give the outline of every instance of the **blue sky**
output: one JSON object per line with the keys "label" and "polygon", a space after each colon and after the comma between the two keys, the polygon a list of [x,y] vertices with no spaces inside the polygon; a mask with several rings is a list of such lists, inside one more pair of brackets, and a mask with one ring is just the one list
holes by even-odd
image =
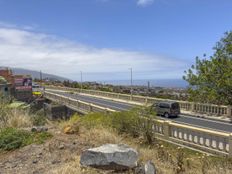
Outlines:
{"label": "blue sky", "polygon": [[213,46],[223,35],[223,33],[232,29],[232,2],[228,0],[112,0],[40,0],[36,1],[28,0],[0,0],[0,65],[26,68],[45,71],[46,72],[68,77],[75,80],[79,80],[81,70],[86,80],[108,80],[127,79],[130,77],[128,68],[133,67],[134,79],[168,79],[181,78],[184,72],[194,61],[196,56],[200,56],[204,54],[211,55]]}

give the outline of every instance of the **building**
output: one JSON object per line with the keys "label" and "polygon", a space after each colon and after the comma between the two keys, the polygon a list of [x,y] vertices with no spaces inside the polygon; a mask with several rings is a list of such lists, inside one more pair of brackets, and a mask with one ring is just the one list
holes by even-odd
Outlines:
{"label": "building", "polygon": [[7,85],[6,84],[2,84],[2,91],[4,87],[3,85],[7,86],[7,90],[8,89],[10,94],[16,98],[17,100],[24,101],[31,101],[32,99],[32,80],[31,76],[27,75],[14,75],[10,69],[8,68],[0,68],[0,76],[6,80],[3,81],[6,81]]}
{"label": "building", "polygon": [[0,77],[0,95],[6,96],[10,96],[11,90],[10,91],[11,87],[11,83],[10,85],[5,78],[1,76]]}
{"label": "building", "polygon": [[32,80],[31,76],[27,75],[14,75],[14,97],[18,100],[28,102],[32,100]]}
{"label": "building", "polygon": [[13,85],[14,83],[14,77],[12,72],[13,71],[8,68],[1,68],[0,66],[0,76],[4,77],[7,82]]}

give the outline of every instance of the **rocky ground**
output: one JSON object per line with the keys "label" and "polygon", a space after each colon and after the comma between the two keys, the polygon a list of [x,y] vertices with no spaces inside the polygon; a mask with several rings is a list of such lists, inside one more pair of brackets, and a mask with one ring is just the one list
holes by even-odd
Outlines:
{"label": "rocky ground", "polygon": [[45,143],[37,145],[38,144],[33,144],[11,152],[5,152],[0,154],[0,174],[30,174],[53,173],[54,169],[64,166],[70,162],[75,161],[77,156],[79,156],[83,149],[90,148],[90,146],[78,137],[78,135],[69,135],[62,133],[59,129],[54,126],[50,126],[48,130],[50,132],[53,134],[53,137]]}

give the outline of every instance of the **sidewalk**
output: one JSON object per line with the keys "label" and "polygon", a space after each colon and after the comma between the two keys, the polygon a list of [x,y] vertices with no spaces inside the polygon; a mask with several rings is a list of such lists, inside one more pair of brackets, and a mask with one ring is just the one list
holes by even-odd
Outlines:
{"label": "sidewalk", "polygon": [[206,114],[193,112],[189,111],[181,111],[181,113],[192,117],[202,118],[205,119],[217,121],[229,123],[232,123],[231,119],[225,116],[215,116],[217,115],[210,116]]}

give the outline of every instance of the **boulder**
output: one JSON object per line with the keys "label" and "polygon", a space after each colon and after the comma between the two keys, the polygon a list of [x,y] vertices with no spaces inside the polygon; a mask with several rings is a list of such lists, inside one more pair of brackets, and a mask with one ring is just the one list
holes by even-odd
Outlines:
{"label": "boulder", "polygon": [[82,153],[81,157],[80,162],[82,166],[88,166],[101,169],[108,170],[127,170],[131,168],[137,167],[138,153],[135,149],[129,147],[129,146],[122,144],[106,144],[99,147],[86,150]]}

